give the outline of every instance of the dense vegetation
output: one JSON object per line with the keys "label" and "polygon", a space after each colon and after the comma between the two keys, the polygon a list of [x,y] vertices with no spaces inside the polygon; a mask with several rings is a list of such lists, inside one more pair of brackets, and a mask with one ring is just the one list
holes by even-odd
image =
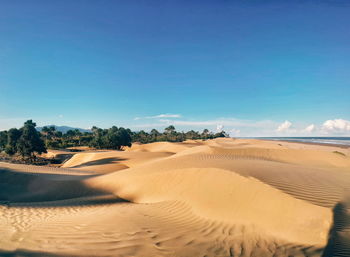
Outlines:
{"label": "dense vegetation", "polygon": [[36,160],[36,154],[47,153],[46,148],[44,142],[41,137],[39,132],[36,129],[36,123],[32,122],[32,120],[29,120],[24,123],[24,126],[19,129],[13,128],[8,131],[0,131],[0,150],[5,152],[9,155],[19,154],[23,158],[28,158],[31,162]]}
{"label": "dense vegetation", "polygon": [[148,133],[142,130],[138,132],[132,132],[132,141],[134,142],[147,143],[163,141],[174,142],[180,142],[191,139],[200,139],[204,140],[209,139],[213,139],[219,137],[227,137],[227,135],[224,131],[216,133],[211,133],[208,129],[204,129],[202,133],[197,132],[192,130],[187,132],[177,132],[174,126],[170,125],[165,129],[163,133],[161,133],[155,129],[153,129]]}
{"label": "dense vegetation", "polygon": [[37,154],[45,153],[47,148],[59,149],[72,147],[85,146],[89,146],[98,149],[112,149],[119,150],[125,146],[131,146],[132,142],[149,143],[162,141],[177,142],[181,142],[188,139],[200,139],[205,140],[220,137],[225,137],[228,135],[223,131],[215,134],[206,129],[201,133],[192,130],[187,132],[177,132],[174,126],[168,126],[162,133],[153,128],[149,133],[142,130],[138,132],[134,132],[129,129],[114,126],[108,129],[93,127],[90,132],[81,132],[77,129],[68,131],[64,133],[56,131],[55,127],[43,127],[40,132],[35,129],[36,125],[31,119],[25,122],[23,127],[19,129],[13,128],[7,131],[0,131],[0,152],[3,151],[9,155],[19,155],[32,161],[35,160]]}

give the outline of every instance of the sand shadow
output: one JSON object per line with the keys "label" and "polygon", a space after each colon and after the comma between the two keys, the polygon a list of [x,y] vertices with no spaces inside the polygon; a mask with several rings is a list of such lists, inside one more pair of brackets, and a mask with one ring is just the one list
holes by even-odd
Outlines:
{"label": "sand shadow", "polygon": [[[334,206],[333,211],[333,224],[329,232],[328,241],[323,253],[322,257],[335,257],[340,256],[344,257],[346,256],[350,256],[350,208],[349,204],[343,202],[339,202]],[[346,234],[346,230],[348,231]]]}
{"label": "sand shadow", "polygon": [[54,164],[60,164],[64,163],[70,159],[76,154],[74,153],[60,153],[62,154],[58,154],[53,158],[51,159],[51,163]]}
{"label": "sand shadow", "polygon": [[0,249],[0,256],[3,257],[78,257],[82,255],[63,254],[57,254],[41,251],[33,251],[22,249],[18,249],[13,251],[9,251],[3,250]]}
{"label": "sand shadow", "polygon": [[[104,190],[88,187],[83,180],[92,176],[81,176],[67,175],[69,174],[60,175],[54,174],[54,175],[26,173],[13,171],[12,169],[0,168],[0,205],[11,206],[39,207],[50,206],[57,206],[58,203],[61,206],[84,205],[114,203],[124,201],[111,194],[110,192]],[[57,180],[57,176],[63,176],[65,180]],[[107,196],[107,198],[102,198]]]}
{"label": "sand shadow", "polygon": [[113,164],[117,164],[118,162],[127,160],[129,159],[123,158],[111,157],[113,158],[105,158],[97,160],[87,162],[74,166],[70,167],[73,168],[78,168],[90,166],[96,165]]}
{"label": "sand shadow", "polygon": [[80,197],[61,200],[57,200],[40,202],[8,202],[4,204],[8,207],[19,208],[49,208],[56,207],[54,208],[65,207],[77,207],[92,206],[105,205],[121,203],[129,203],[131,202],[121,198],[119,198],[114,195],[110,194],[109,195],[105,195],[89,197]]}

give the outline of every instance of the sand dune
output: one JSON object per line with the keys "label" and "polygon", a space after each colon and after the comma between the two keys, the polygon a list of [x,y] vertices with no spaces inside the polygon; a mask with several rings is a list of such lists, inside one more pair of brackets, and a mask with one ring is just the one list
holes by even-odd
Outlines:
{"label": "sand dune", "polygon": [[169,152],[140,152],[124,151],[126,152],[118,151],[98,151],[100,152],[86,153],[79,153],[75,155],[69,160],[62,165],[63,168],[71,168],[75,169],[82,170],[92,171],[100,173],[107,173],[120,170],[125,169],[132,167],[157,159],[167,157],[173,154]]}
{"label": "sand dune", "polygon": [[130,148],[125,149],[128,151],[137,152],[161,152],[176,153],[195,146],[202,145],[201,141],[198,141],[192,140],[185,143],[177,143],[161,142],[157,142],[149,144],[135,144]]}
{"label": "sand dune", "polygon": [[144,174],[144,170],[131,171],[132,174],[121,173],[86,181],[89,186],[109,190],[124,199],[139,203],[153,203],[174,200],[190,204],[197,215],[216,220],[220,220],[229,224],[246,224],[252,223],[266,231],[281,238],[292,238],[293,242],[315,244],[322,244],[326,243],[328,231],[330,227],[331,214],[330,210],[295,199],[273,188],[253,179],[245,178],[234,173],[212,168],[185,169]]}
{"label": "sand dune", "polygon": [[170,143],[164,142],[133,146],[125,151],[107,151],[85,152],[76,154],[60,168],[38,167],[0,163],[0,236],[0,256],[276,256],[350,256],[350,151],[344,148],[255,140],[216,139],[208,141],[189,141],[182,143]]}

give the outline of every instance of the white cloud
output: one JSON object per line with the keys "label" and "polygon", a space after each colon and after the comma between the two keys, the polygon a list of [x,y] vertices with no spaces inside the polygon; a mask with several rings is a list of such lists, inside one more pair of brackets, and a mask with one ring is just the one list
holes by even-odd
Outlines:
{"label": "white cloud", "polygon": [[174,120],[162,119],[158,121],[165,123],[170,123],[174,125],[185,126],[201,127],[210,126],[215,126],[220,125],[228,127],[232,126],[239,127],[259,128],[264,127],[271,127],[276,125],[276,123],[268,120],[262,121],[239,120],[238,119],[230,118],[229,118],[217,118],[219,119],[205,120],[194,121],[192,120]]}
{"label": "white cloud", "polygon": [[285,132],[291,129],[292,125],[292,123],[287,120],[286,121],[279,125],[276,130],[278,132]]}
{"label": "white cloud", "polygon": [[179,118],[182,116],[179,114],[160,114],[160,115],[148,117],[151,118]]}
{"label": "white cloud", "polygon": [[134,120],[147,119],[154,119],[169,118],[179,118],[183,117],[179,114],[158,114],[160,115],[151,116],[139,117],[135,117]]}
{"label": "white cloud", "polygon": [[58,115],[59,118],[63,118],[64,117],[63,114]]}
{"label": "white cloud", "polygon": [[328,120],[323,123],[322,128],[322,132],[326,133],[327,134],[331,133],[340,134],[349,133],[350,131],[350,121],[341,119],[335,119],[333,120]]}
{"label": "white cloud", "polygon": [[216,131],[219,132],[223,131],[224,126],[220,124],[219,123],[216,127]]}
{"label": "white cloud", "polygon": [[309,133],[313,132],[314,130],[315,132],[316,126],[314,124],[310,124],[310,125],[306,127],[303,131]]}

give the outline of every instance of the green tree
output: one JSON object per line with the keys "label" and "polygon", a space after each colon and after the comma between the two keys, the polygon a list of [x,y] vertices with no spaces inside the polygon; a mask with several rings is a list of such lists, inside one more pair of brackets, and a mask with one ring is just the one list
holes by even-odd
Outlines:
{"label": "green tree", "polygon": [[175,130],[175,127],[172,125],[169,126],[165,128],[165,133],[169,133],[167,134],[174,132],[175,132],[176,128]]}
{"label": "green tree", "polygon": [[36,154],[46,153],[47,151],[43,140],[41,139],[39,134],[35,128],[36,124],[30,120],[26,122],[25,122],[23,127],[19,130],[21,130],[21,135],[18,141],[17,146],[17,150],[20,155],[24,158],[24,157],[28,157],[32,161],[36,159]]}
{"label": "green tree", "polygon": [[36,127],[36,123],[31,120],[27,120],[24,124],[24,127],[26,125],[30,125],[34,127],[35,128]]}
{"label": "green tree", "polygon": [[225,137],[229,137],[229,135],[224,131],[222,131],[214,134],[214,138]]}
{"label": "green tree", "polygon": [[115,149],[119,149],[120,147],[121,142],[120,141],[120,137],[118,131],[119,131],[117,127],[115,126],[114,126],[109,129],[108,130],[106,134],[103,139],[104,144],[103,145],[104,148]]}
{"label": "green tree", "polygon": [[8,139],[8,135],[7,131],[1,131],[0,134],[0,152],[5,150],[5,148],[7,144]]}
{"label": "green tree", "polygon": [[54,126],[50,126],[52,127],[49,127],[48,134],[50,139],[53,139],[51,138],[55,137],[56,133],[56,128]]}
{"label": "green tree", "polygon": [[48,136],[50,130],[49,127],[45,126],[41,129],[41,133],[46,136]]}
{"label": "green tree", "polygon": [[47,145],[51,143],[50,141],[51,141],[55,134],[55,127],[51,126],[51,127],[44,126],[41,130],[41,132],[40,132],[42,136],[43,136],[45,140],[45,144]]}
{"label": "green tree", "polygon": [[143,144],[148,143],[150,142],[150,137],[148,133],[143,130],[136,132],[132,134],[132,141],[136,142],[145,143]]}
{"label": "green tree", "polygon": [[119,149],[124,146],[126,146],[131,147],[132,143],[131,135],[130,134],[128,130],[121,127],[118,132],[119,136],[120,147]]}
{"label": "green tree", "polygon": [[[132,139],[131,136],[132,132],[128,129],[120,128],[114,126],[108,129],[102,129],[95,127],[92,128],[93,134],[92,140],[90,142],[90,146],[100,149],[102,148],[119,150],[124,146],[131,146]],[[137,134],[133,135],[134,136]]]}
{"label": "green tree", "polygon": [[65,134],[66,137],[71,139],[76,135],[76,131],[74,130],[68,130]]}
{"label": "green tree", "polygon": [[61,131],[57,131],[56,130],[55,135],[57,138],[62,138],[63,134]]}
{"label": "green tree", "polygon": [[199,132],[192,130],[185,133],[186,136],[186,139],[200,139],[201,137],[199,133]]}
{"label": "green tree", "polygon": [[90,146],[99,149],[103,148],[103,140],[104,130],[95,126],[92,127],[93,137],[90,143]]}
{"label": "green tree", "polygon": [[201,139],[203,139],[204,140],[209,138],[210,137],[210,133],[208,129],[204,129],[202,133],[201,134]]}
{"label": "green tree", "polygon": [[17,147],[18,141],[21,135],[21,131],[15,128],[13,128],[9,130],[7,134],[7,144],[5,147],[5,152],[10,155],[12,155],[16,153],[17,151]]}
{"label": "green tree", "polygon": [[152,129],[150,133],[151,137],[151,142],[155,142],[159,139],[157,138],[162,134],[157,131],[159,130],[153,129]]}

